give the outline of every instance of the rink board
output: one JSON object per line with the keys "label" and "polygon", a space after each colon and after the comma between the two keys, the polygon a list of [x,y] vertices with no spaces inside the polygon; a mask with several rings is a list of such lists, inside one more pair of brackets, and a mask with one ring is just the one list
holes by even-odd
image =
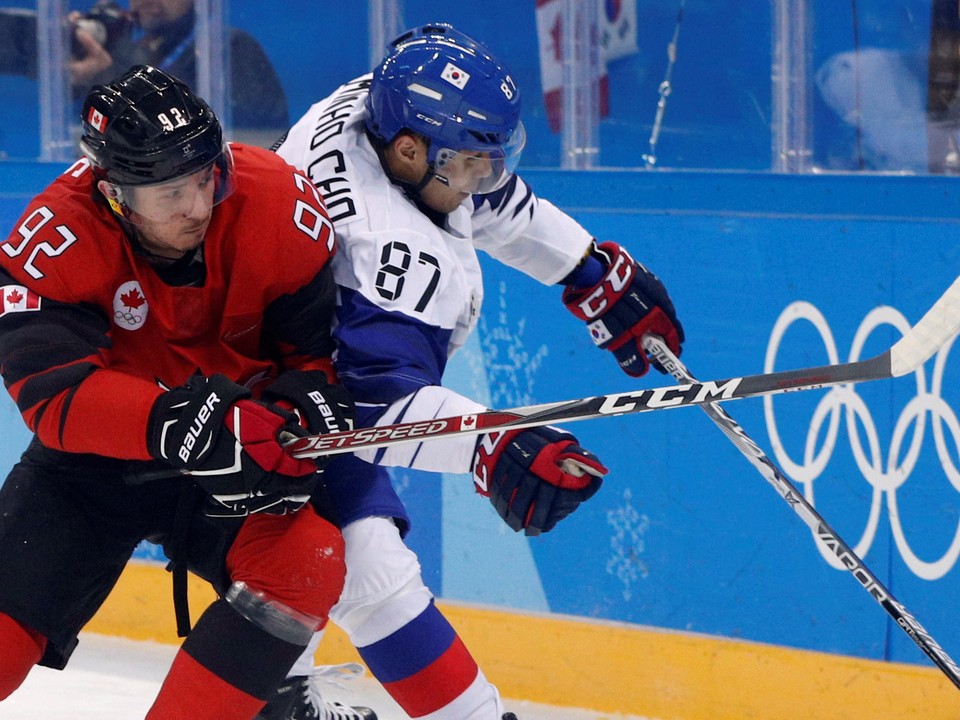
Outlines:
{"label": "rink board", "polygon": [[[824,693],[856,704],[861,718],[909,700],[927,718],[944,708],[946,686],[928,660],[848,573],[830,566],[803,523],[696,408],[576,423],[569,428],[612,469],[600,493],[546,536],[530,539],[510,533],[465,477],[396,473],[395,483],[414,520],[408,542],[420,556],[426,581],[447,606],[491,675],[509,695],[687,720],[704,708],[731,708],[729,717],[752,717],[742,703],[766,706],[753,717],[792,712],[806,696],[822,710]],[[806,367],[880,352],[899,337],[898,323],[914,323],[960,271],[960,188],[954,178],[822,176],[793,177],[738,173],[528,171],[524,174],[538,193],[573,214],[600,238],[621,241],[666,282],[689,336],[683,358],[701,379],[718,379],[777,368]],[[821,391],[780,396],[767,408],[759,398],[727,405],[730,412],[811,499],[828,521],[954,658],[960,655],[960,631],[949,598],[960,596],[960,478],[954,410],[958,405],[957,356],[949,346],[920,375],[856,387],[856,395],[830,396]],[[493,407],[509,407],[670,384],[659,374],[636,382],[620,374],[608,356],[594,349],[582,325],[561,308],[558,288],[545,288],[484,257],[486,296],[480,328],[447,372],[450,385]],[[60,168],[11,162],[0,167],[0,223],[9,228],[28,199]],[[11,467],[28,435],[6,396],[0,404],[0,466]],[[115,631],[126,635],[138,621],[170,623],[168,613],[139,613],[137,600]],[[540,638],[556,638],[556,645],[539,646]]]}
{"label": "rink board", "polygon": [[[907,664],[878,662],[637,626],[534,613],[515,612],[442,601],[441,607],[490,679],[506,697],[562,706],[664,719],[703,720],[794,720],[798,718],[841,720],[875,717],[903,720],[956,720],[957,712],[956,689],[936,671]],[[87,630],[141,640],[176,643],[169,575],[158,564],[134,562],[129,565],[120,583]],[[315,658],[320,665],[361,661],[341,630],[331,625]],[[190,595],[193,620],[214,596],[208,587],[191,576]]]}

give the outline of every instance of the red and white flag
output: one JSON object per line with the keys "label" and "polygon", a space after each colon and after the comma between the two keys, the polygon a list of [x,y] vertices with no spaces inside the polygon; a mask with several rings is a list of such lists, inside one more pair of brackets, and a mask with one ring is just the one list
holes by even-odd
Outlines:
{"label": "red and white flag", "polygon": [[88,116],[88,123],[99,132],[104,133],[107,123],[106,117],[99,111],[91,107]]}
{"label": "red and white flag", "polygon": [[0,298],[0,316],[10,313],[36,310],[40,309],[41,299],[36,293],[21,285],[7,285],[0,288],[2,295]]}
{"label": "red and white flag", "polygon": [[[536,0],[536,11],[541,77],[548,120],[552,131],[559,132],[562,126],[563,32],[563,0]],[[609,83],[606,68],[607,63],[618,58],[637,52],[637,17],[636,0],[604,0],[600,5],[598,28],[601,46],[601,75],[599,79],[600,113],[602,118],[609,113]]]}

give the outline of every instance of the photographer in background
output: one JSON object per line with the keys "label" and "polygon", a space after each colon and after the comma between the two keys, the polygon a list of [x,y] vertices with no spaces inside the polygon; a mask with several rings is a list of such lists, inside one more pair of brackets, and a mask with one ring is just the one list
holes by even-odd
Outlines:
{"label": "photographer in background", "polygon": [[[72,12],[67,19],[74,26],[70,74],[75,96],[82,97],[92,85],[105,83],[136,64],[147,64],[160,68],[195,89],[197,71],[194,0],[129,0],[129,11],[112,0],[99,0],[88,13]],[[257,40],[242,30],[230,28],[231,83],[231,114],[233,127],[239,130],[283,130],[289,125],[286,97],[275,70]],[[0,15],[0,73],[13,73],[37,77],[36,14],[25,10],[5,10]],[[270,144],[276,137],[272,133],[263,144]]]}

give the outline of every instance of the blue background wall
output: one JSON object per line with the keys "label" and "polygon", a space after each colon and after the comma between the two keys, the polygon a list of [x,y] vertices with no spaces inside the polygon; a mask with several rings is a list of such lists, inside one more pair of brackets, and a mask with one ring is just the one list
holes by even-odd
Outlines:
{"label": "blue background wall", "polygon": [[[924,657],[848,574],[829,567],[803,524],[701,412],[689,408],[577,423],[570,428],[609,465],[611,473],[600,494],[548,535],[530,540],[507,531],[484,499],[474,495],[469,478],[400,474],[395,480],[415,519],[409,541],[421,556],[428,583],[445,598],[632,622],[867,657],[925,663]],[[863,319],[877,306],[891,305],[914,323],[960,272],[960,227],[951,212],[960,191],[952,179],[841,176],[795,177],[757,174],[600,172],[579,174],[530,170],[525,174],[541,195],[554,199],[601,238],[617,239],[662,276],[675,299],[689,337],[683,359],[704,380],[762,371],[773,327],[784,308],[797,301],[811,302],[825,317],[844,362]],[[452,366],[449,383],[498,408],[669,384],[661,375],[634,381],[621,375],[609,357],[593,348],[583,327],[558,304],[558,289],[543,287],[494,262],[486,262],[487,296],[480,332]],[[890,493],[875,493],[853,460],[848,431],[842,426],[823,474],[814,484],[816,506],[851,546],[859,544],[876,494],[877,531],[863,550],[867,564],[948,650],[958,653],[960,635],[949,599],[960,591],[960,576],[951,557],[937,580],[920,579],[892,538]],[[895,494],[901,526],[914,553],[929,563],[946,554],[960,523],[957,466],[957,362],[947,351],[943,385],[946,462],[938,458],[930,416],[926,417],[918,460]],[[914,436],[893,430],[908,401],[932,387],[933,362],[925,375],[857,387],[877,429],[879,466],[889,470],[888,455],[894,435]],[[801,463],[811,418],[824,390],[777,397],[775,427],[792,459]],[[58,170],[54,165],[0,164],[0,225],[11,227],[27,196]],[[820,336],[803,322],[792,324],[777,352],[776,369],[822,364],[829,360]],[[2,470],[14,462],[27,437],[22,424],[5,396],[0,417]],[[733,416],[774,455],[761,399],[727,405]],[[883,327],[871,333],[862,356],[883,351],[898,335]]]}
{"label": "blue background wall", "polygon": [[[486,536],[497,524],[475,527],[466,498],[437,544],[427,531],[410,539],[429,563],[440,546],[442,571],[433,571],[443,590],[470,590],[455,597],[516,605],[513,589],[529,594],[531,581],[525,562],[513,570],[519,544],[527,547],[539,574],[543,598],[529,607],[878,658],[924,661],[919,652],[847,573],[829,568],[802,522],[699,411],[687,410],[581,423],[572,429],[609,464],[612,472],[601,494],[546,538],[492,548],[503,555],[490,562]],[[914,323],[960,270],[956,223],[948,214],[958,192],[952,181],[913,178],[791,177],[758,175],[528,172],[536,190],[569,210],[599,237],[619,239],[663,278],[676,301],[689,336],[684,359],[701,378],[720,378],[763,370],[772,328],[788,304],[806,300],[823,312],[844,362],[863,319],[878,306],[891,305]],[[536,287],[512,271],[488,262],[486,306],[480,341],[494,407],[573,398],[633,388],[585,338],[582,328],[559,308],[556,289]],[[846,429],[841,427],[827,466],[815,485],[814,500],[829,523],[853,546],[861,542],[871,506],[879,513],[875,537],[861,546],[869,566],[947,648],[960,646],[945,599],[957,590],[953,556],[939,580],[920,580],[891,539],[890,495],[874,493],[853,460]],[[919,458],[895,496],[900,523],[914,552],[930,563],[946,554],[956,535],[960,515],[956,469],[950,479],[937,456],[928,415]],[[897,463],[887,457],[903,407],[919,393],[915,377],[858,388],[877,429],[880,475]],[[813,410],[825,392],[780,396],[774,403],[776,428],[791,458],[800,464]],[[779,348],[775,368],[806,367],[829,362],[822,340],[803,322],[792,325]],[[761,400],[732,404],[728,409],[773,457]],[[871,334],[861,357],[884,351],[899,335],[881,327]],[[947,354],[943,397],[956,408],[955,362]],[[946,431],[947,468],[956,467],[959,436]],[[486,564],[499,583],[464,582]],[[451,545],[460,549],[455,563],[446,560]],[[933,387],[929,369],[921,387]],[[641,384],[668,384],[661,376]]]}

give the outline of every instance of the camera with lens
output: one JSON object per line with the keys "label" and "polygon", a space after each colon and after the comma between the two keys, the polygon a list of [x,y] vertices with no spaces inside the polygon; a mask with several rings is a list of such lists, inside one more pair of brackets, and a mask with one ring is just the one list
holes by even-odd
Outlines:
{"label": "camera with lens", "polygon": [[76,36],[76,30],[83,30],[90,34],[96,42],[110,52],[117,40],[129,34],[133,28],[134,23],[130,13],[114,0],[100,0],[84,15],[79,18],[73,23],[72,46],[73,57],[81,57],[86,53]]}

